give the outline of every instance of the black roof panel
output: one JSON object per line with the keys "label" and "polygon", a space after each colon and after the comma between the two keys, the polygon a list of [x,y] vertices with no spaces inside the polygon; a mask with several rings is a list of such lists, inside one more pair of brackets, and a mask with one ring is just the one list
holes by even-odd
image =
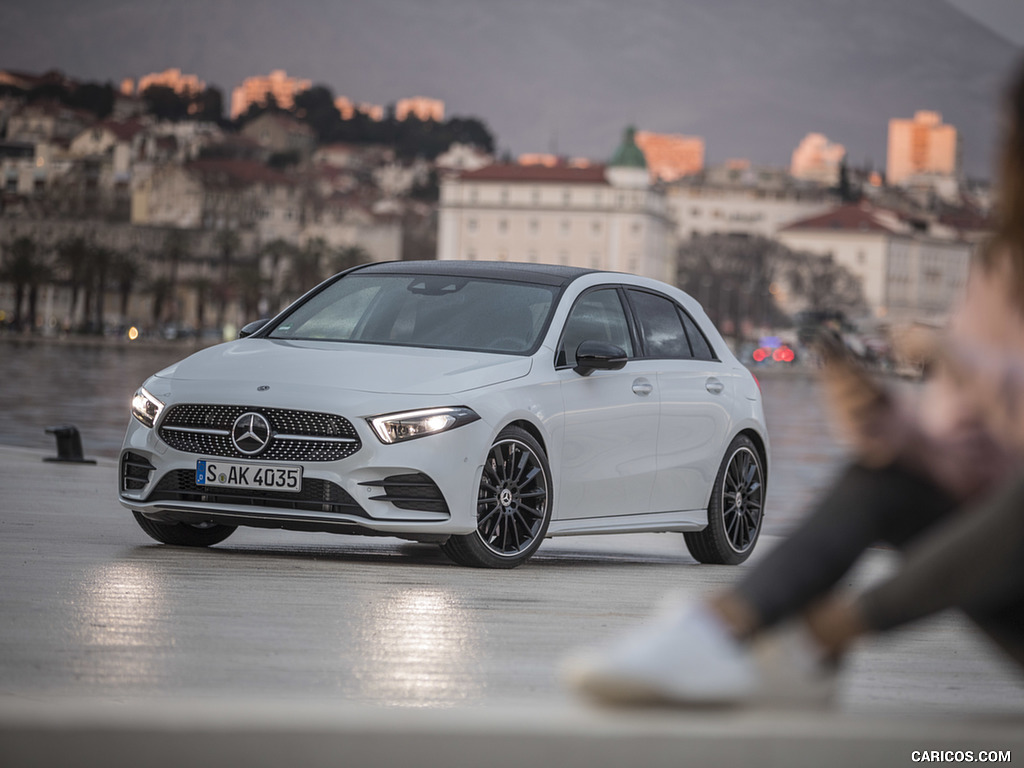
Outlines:
{"label": "black roof panel", "polygon": [[359,272],[398,274],[449,275],[453,276],[513,280],[551,285],[565,285],[584,275],[593,273],[599,270],[564,266],[528,263],[487,261],[442,260],[444,261],[397,261],[373,263],[357,268]]}

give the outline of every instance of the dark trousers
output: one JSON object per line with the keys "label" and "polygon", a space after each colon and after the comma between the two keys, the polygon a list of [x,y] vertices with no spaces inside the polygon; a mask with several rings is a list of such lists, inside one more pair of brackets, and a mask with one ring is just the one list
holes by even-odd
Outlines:
{"label": "dark trousers", "polygon": [[871,470],[854,464],[845,471],[798,528],[750,570],[734,589],[752,606],[765,628],[798,613],[836,587],[867,547],[883,542],[903,550],[904,558],[896,573],[857,598],[862,612],[872,630],[883,631],[951,607],[960,608],[1020,664],[1024,665],[1024,477],[1015,478],[977,503],[958,510],[958,503],[930,480],[897,466]]}

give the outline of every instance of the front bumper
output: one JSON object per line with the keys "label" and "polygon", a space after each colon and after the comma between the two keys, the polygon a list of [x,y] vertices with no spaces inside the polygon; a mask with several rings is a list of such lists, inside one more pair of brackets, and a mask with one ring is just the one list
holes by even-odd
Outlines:
{"label": "front bumper", "polygon": [[[476,496],[484,456],[491,439],[491,428],[481,420],[444,433],[384,446],[360,420],[355,420],[363,446],[355,454],[336,462],[300,462],[303,469],[303,491],[299,494],[272,491],[223,489],[195,485],[196,461],[213,457],[176,450],[160,439],[155,429],[147,428],[132,418],[122,447],[119,477],[119,503],[153,520],[168,522],[211,522],[233,525],[316,531],[406,536],[425,539],[470,533],[476,528]],[[288,463],[246,460],[253,465]]]}

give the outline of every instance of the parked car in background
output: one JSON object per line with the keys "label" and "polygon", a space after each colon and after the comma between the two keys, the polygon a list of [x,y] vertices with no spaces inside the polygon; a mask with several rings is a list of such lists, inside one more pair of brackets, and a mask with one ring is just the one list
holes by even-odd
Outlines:
{"label": "parked car in background", "polygon": [[630,275],[554,266],[477,262],[398,262],[364,265],[329,278],[271,320],[247,326],[239,340],[207,348],[150,377],[136,393],[120,458],[119,499],[149,536],[168,544],[205,547],[222,541],[239,526],[393,536],[438,544],[456,563],[507,569],[529,560],[545,537],[584,534],[671,531],[683,533],[691,554],[701,562],[738,563],[750,556],[762,527],[769,447],[758,384],[732,354],[695,299],[666,284]]}

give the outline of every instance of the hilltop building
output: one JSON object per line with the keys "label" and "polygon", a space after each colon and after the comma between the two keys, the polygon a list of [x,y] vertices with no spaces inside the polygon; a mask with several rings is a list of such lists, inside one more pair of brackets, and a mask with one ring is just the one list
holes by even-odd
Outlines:
{"label": "hilltop building", "polygon": [[636,134],[636,143],[643,152],[652,179],[670,182],[698,173],[704,169],[705,145],[703,138],[672,134],[662,134],[639,130]]}
{"label": "hilltop building", "polygon": [[384,116],[384,108],[380,105],[365,103],[354,104],[350,99],[344,96],[337,96],[334,101],[334,105],[343,119],[348,120],[352,119],[358,112],[363,114],[375,121],[379,122],[383,120]]}
{"label": "hilltop building", "polygon": [[403,121],[413,115],[422,121],[432,120],[439,123],[444,121],[445,105],[442,100],[419,96],[399,100],[396,104],[395,111],[396,120]]}
{"label": "hilltop building", "polygon": [[[163,86],[171,89],[181,96],[191,96],[198,95],[206,89],[206,84],[195,75],[183,75],[180,69],[172,68],[160,73],[151,73],[140,78],[138,82],[137,93],[141,95],[151,86]],[[126,95],[131,95],[131,90],[124,90],[129,80],[122,84],[122,92]]]}
{"label": "hilltop building", "polygon": [[839,183],[841,166],[846,154],[844,145],[831,142],[826,136],[820,133],[808,133],[792,153],[790,173],[795,179],[817,183],[829,186],[835,186]]}
{"label": "hilltop building", "polygon": [[312,88],[312,80],[288,77],[284,70],[273,70],[268,77],[251,77],[244,80],[241,86],[235,88],[232,94],[230,115],[233,119],[244,113],[254,104],[264,105],[271,95],[278,105],[285,109],[292,108],[295,95]]}
{"label": "hilltop building", "polygon": [[674,281],[673,233],[662,190],[651,185],[645,159],[635,141],[633,129],[628,129],[622,142],[607,165],[595,164],[588,166],[495,164],[442,179],[437,252],[438,260],[495,260],[558,264],[628,272]]}

